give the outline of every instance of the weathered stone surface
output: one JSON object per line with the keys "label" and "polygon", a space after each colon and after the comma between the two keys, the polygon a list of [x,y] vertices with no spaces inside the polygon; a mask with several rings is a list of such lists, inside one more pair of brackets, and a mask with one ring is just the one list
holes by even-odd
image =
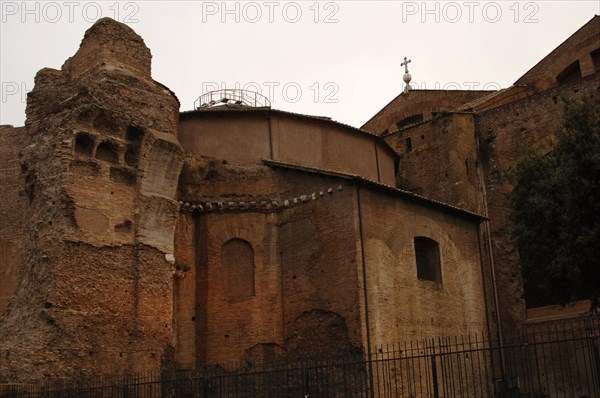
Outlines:
{"label": "weathered stone surface", "polygon": [[146,79],[151,80],[151,54],[141,37],[125,24],[118,24],[110,18],[102,18],[95,23],[85,34],[81,47],[75,55],[66,61],[62,68],[67,72],[71,79],[78,79],[87,75],[97,75],[100,70],[130,75],[137,79]]}
{"label": "weathered stone surface", "polygon": [[[139,37],[129,27],[109,19],[102,19],[89,29],[79,50],[60,70],[42,69],[36,77],[36,84],[28,99],[26,128],[12,129],[2,128],[2,140],[15,139],[2,161],[12,164],[20,161],[20,176],[13,172],[10,181],[16,189],[12,210],[18,215],[2,226],[2,247],[7,251],[24,254],[18,267],[2,262],[2,272],[12,275],[20,268],[21,275],[10,305],[0,323],[0,381],[13,381],[103,373],[126,372],[155,368],[172,361],[172,289],[173,267],[164,257],[172,252],[175,223],[179,210],[175,197],[177,180],[183,161],[183,153],[176,139],[178,101],[168,90],[150,78],[150,52]],[[3,238],[10,233],[14,234],[9,245]],[[157,171],[156,163],[168,162]],[[23,138],[13,137],[17,131]]]}
{"label": "weathered stone surface", "polygon": [[23,253],[23,246],[26,240],[25,235],[24,225],[28,220],[28,201],[25,189],[26,183],[21,177],[21,168],[19,156],[19,152],[26,144],[26,132],[24,127],[15,128],[11,126],[2,125],[0,129],[0,184],[2,188],[0,194],[0,254],[0,318],[5,311],[15,291],[18,281]]}

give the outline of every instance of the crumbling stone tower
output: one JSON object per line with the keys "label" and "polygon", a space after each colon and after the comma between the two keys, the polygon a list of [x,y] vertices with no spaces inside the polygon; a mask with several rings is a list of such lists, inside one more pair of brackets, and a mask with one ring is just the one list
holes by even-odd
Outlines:
{"label": "crumbling stone tower", "polygon": [[[15,294],[0,329],[0,379],[17,380],[100,373],[114,373],[159,367],[170,360],[172,349],[172,288],[174,227],[179,208],[175,198],[178,178],[183,162],[183,152],[177,140],[178,101],[174,94],[151,78],[151,54],[141,38],[127,26],[109,19],[101,19],[88,30],[77,53],[64,64],[61,70],[43,69],[36,76],[34,89],[28,96],[26,128],[17,130],[28,138],[20,155],[21,172],[25,184],[18,208],[24,209],[22,230],[23,268]],[[19,374],[10,374],[13,369],[20,369]]]}

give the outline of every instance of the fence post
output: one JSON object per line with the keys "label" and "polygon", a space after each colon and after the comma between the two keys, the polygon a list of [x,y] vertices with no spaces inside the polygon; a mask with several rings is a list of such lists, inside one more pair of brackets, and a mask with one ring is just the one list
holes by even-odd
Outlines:
{"label": "fence post", "polygon": [[432,371],[433,390],[434,398],[439,398],[439,391],[437,375],[436,361],[436,357],[434,352],[431,357],[431,361]]}
{"label": "fence post", "polygon": [[303,377],[303,393],[305,397],[311,396],[310,395],[310,388],[309,383],[310,385],[309,374],[309,369],[311,368],[304,368],[302,369]]}
{"label": "fence post", "polygon": [[205,377],[203,381],[203,398],[208,398],[209,396],[209,377]]}
{"label": "fence post", "polygon": [[598,347],[599,340],[598,336],[592,336],[591,342],[594,356],[595,368],[596,378],[596,382],[599,390],[600,388],[600,353]]}

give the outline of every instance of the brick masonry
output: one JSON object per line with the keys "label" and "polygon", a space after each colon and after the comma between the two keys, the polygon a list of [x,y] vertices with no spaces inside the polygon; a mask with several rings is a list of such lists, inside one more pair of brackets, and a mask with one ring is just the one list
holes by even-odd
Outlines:
{"label": "brick masonry", "polygon": [[[150,50],[133,30],[108,18],[99,21],[87,31],[79,50],[60,70],[41,69],[28,99],[26,127],[0,126],[2,186],[0,201],[0,382],[18,382],[60,377],[232,364],[247,361],[268,361],[367,352],[378,344],[441,335],[496,331],[499,307],[504,327],[515,328],[525,316],[517,254],[509,237],[507,197],[512,187],[502,180],[502,171],[513,163],[521,145],[530,144],[550,148],[554,131],[561,123],[561,97],[569,100],[599,91],[599,75],[590,54],[596,42],[586,39],[599,30],[597,17],[569,40],[585,42],[585,46],[565,45],[554,57],[564,63],[579,58],[584,77],[554,86],[516,86],[500,92],[414,92],[397,97],[363,127],[371,133],[329,120],[272,110],[198,110],[179,115],[179,103],[173,92],[151,79]],[[427,239],[439,245],[439,281],[418,278],[415,238]],[[413,125],[403,124],[419,112],[424,119]],[[492,274],[489,246],[492,250],[497,272]],[[547,74],[532,69],[529,77]],[[494,278],[499,300],[495,306]],[[489,223],[478,215],[487,211]]]}
{"label": "brick masonry", "polygon": [[[511,238],[508,197],[513,188],[503,175],[517,159],[522,148],[531,147],[547,152],[551,150],[557,129],[561,128],[564,101],[575,101],[586,96],[597,95],[600,85],[600,62],[599,51],[600,17],[596,16],[509,88],[475,98],[452,109],[446,108],[448,101],[441,101],[433,109],[429,93],[410,92],[403,101],[398,97],[362,127],[380,134],[384,125],[388,125],[398,117],[419,113],[429,114],[433,110],[435,115],[428,120],[398,129],[384,131],[383,137],[399,154],[397,181],[398,187],[489,216],[490,240],[487,235],[486,228],[482,228],[482,241],[489,242],[496,272],[494,276],[498,295],[498,309],[492,309],[491,318],[496,319],[499,311],[504,329],[513,330],[526,318],[522,282],[518,262],[518,254]],[[490,259],[486,255],[484,272],[489,283],[492,279]],[[568,79],[563,77],[566,71],[573,71],[573,65],[577,66]],[[486,290],[491,293],[495,288],[491,283]]]}

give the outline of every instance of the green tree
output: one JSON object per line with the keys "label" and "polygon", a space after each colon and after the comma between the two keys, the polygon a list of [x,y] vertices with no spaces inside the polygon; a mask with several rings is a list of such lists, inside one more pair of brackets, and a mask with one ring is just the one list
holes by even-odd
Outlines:
{"label": "green tree", "polygon": [[532,149],[521,156],[510,173],[516,186],[511,195],[512,216],[515,227],[514,236],[520,255],[520,262],[525,285],[526,303],[530,307],[552,304],[563,304],[580,299],[591,299],[594,307],[598,306],[600,294],[600,97],[587,97],[581,102],[565,104],[563,128],[557,132],[557,141],[552,151],[544,156],[537,156]]}

